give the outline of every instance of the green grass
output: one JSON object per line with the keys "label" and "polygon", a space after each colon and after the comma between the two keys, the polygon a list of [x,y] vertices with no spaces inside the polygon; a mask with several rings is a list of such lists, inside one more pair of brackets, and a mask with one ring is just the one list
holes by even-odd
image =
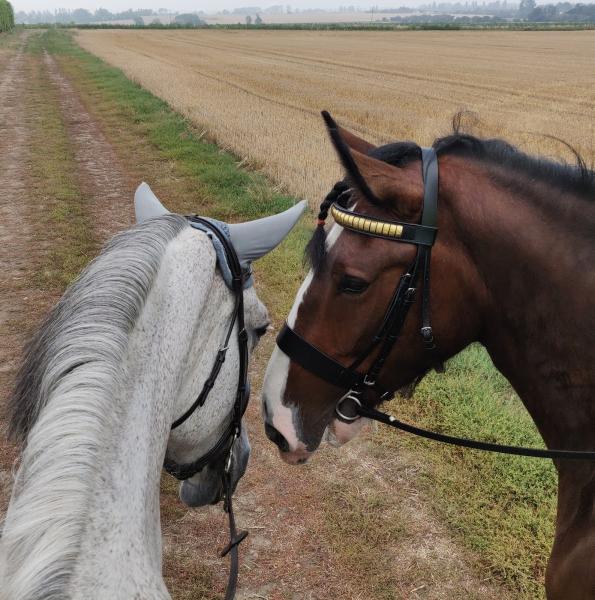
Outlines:
{"label": "green grass", "polygon": [[[395,452],[402,446],[416,453],[424,472],[420,482],[438,514],[449,523],[456,537],[475,552],[481,562],[520,598],[541,598],[543,571],[552,536],[555,498],[555,475],[550,462],[485,454],[441,446],[382,429],[375,436],[377,453]],[[225,219],[255,218],[284,209],[294,201],[275,190],[262,174],[238,168],[239,159],[205,140],[192,125],[163,102],[130,81],[119,71],[79,48],[68,34],[54,30],[43,35],[43,44],[76,74],[77,82],[93,87],[125,121],[140,132],[165,161],[171,162],[178,173],[196,184],[196,195],[210,200],[200,212]],[[426,377],[412,400],[397,400],[392,406],[402,417],[424,426],[438,429],[457,435],[470,435],[482,439],[516,444],[537,445],[540,440],[531,421],[505,381],[494,369],[484,350],[475,345],[450,362],[446,375]],[[256,265],[259,292],[278,322],[289,311],[296,288],[304,276],[302,249],[311,230],[303,223],[280,248]],[[368,523],[371,530],[362,535],[362,543],[356,554],[364,553],[366,544],[383,543],[375,538],[382,523]],[[188,211],[196,199],[188,198],[169,207],[173,210]],[[353,508],[339,485],[336,501],[346,503],[346,510]],[[345,525],[337,522],[337,537]]]}
{"label": "green grass", "polygon": [[37,204],[44,207],[44,213],[37,216],[44,229],[44,236],[49,233],[51,240],[50,248],[43,261],[37,264],[37,285],[43,289],[62,289],[76,278],[82,269],[96,252],[97,248],[88,214],[88,208],[77,183],[77,167],[61,112],[57,93],[41,63],[41,53],[43,49],[43,41],[40,35],[33,35],[27,40],[26,51],[35,57],[28,62],[28,68],[35,70],[29,79],[30,85],[26,99],[26,106],[31,126],[29,177],[29,186]]}
{"label": "green grass", "polygon": [[213,200],[209,210],[212,215],[223,219],[256,218],[284,210],[294,203],[293,198],[271,190],[271,185],[263,175],[238,168],[237,164],[240,159],[201,138],[191,124],[162,101],[129,80],[120,70],[107,66],[104,62],[76,46],[70,37],[56,30],[50,30],[42,36],[44,46],[53,54],[65,54],[82,65],[88,78],[107,96],[111,98],[123,115],[143,130],[148,141],[160,151],[164,160],[173,161],[182,176],[193,178],[201,188],[200,193]]}
{"label": "green grass", "polygon": [[[383,450],[405,448],[419,452],[423,460],[423,485],[440,513],[469,547],[475,551],[489,570],[518,593],[518,598],[543,598],[543,576],[553,537],[556,499],[556,474],[551,462],[533,458],[506,456],[441,445],[384,429],[375,436]],[[397,399],[391,405],[391,411],[402,419],[424,427],[459,436],[506,444],[543,447],[543,443],[531,419],[505,379],[495,370],[485,350],[477,344],[448,362],[446,375],[432,374],[422,381],[412,399]]]}

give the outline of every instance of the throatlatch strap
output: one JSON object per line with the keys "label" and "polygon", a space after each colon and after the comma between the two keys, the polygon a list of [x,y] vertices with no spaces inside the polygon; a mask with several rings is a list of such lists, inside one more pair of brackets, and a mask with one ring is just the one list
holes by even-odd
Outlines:
{"label": "throatlatch strap", "polygon": [[[438,162],[436,151],[432,148],[422,148],[422,173],[424,184],[424,199],[421,223],[425,226],[433,227],[437,229],[438,207],[439,175]],[[421,313],[422,323],[421,332],[425,349],[429,351],[435,350],[435,346],[431,322],[430,289],[431,247],[420,247],[420,259],[423,275],[423,283]]]}
{"label": "throatlatch strap", "polygon": [[422,173],[424,184],[424,195],[423,210],[421,224],[426,227],[437,228],[437,223],[438,201],[439,179],[438,161],[436,152],[434,148],[422,148]]}

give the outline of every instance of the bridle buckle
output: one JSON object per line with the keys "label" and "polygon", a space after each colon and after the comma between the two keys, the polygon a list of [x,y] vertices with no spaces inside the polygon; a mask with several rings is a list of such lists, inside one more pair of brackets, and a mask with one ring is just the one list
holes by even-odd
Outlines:
{"label": "bridle buckle", "polygon": [[338,416],[345,421],[350,422],[354,422],[360,418],[359,414],[352,416],[346,415],[342,412],[341,407],[345,401],[350,400],[355,403],[357,407],[361,408],[362,406],[361,402],[358,396],[359,392],[356,390],[349,390],[346,394],[339,399],[336,406],[335,411]]}
{"label": "bridle buckle", "polygon": [[434,350],[435,346],[433,334],[433,330],[431,326],[425,326],[421,328],[420,332],[423,339],[424,347],[428,350]]}
{"label": "bridle buckle", "polygon": [[376,380],[369,379],[369,377],[367,373],[364,377],[364,382],[363,380],[364,385],[371,387],[375,386],[376,384]]}
{"label": "bridle buckle", "polygon": [[414,287],[409,287],[406,292],[405,295],[405,302],[409,303],[413,303],[415,300],[416,292],[416,288]]}

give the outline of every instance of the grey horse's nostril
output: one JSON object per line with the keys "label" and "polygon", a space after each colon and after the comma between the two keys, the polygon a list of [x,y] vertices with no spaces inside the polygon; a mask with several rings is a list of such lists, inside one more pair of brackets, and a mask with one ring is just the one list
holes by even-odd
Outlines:
{"label": "grey horse's nostril", "polygon": [[265,423],[265,432],[267,436],[271,441],[277,445],[282,452],[289,452],[289,445],[287,441],[284,437],[278,430],[268,423]]}

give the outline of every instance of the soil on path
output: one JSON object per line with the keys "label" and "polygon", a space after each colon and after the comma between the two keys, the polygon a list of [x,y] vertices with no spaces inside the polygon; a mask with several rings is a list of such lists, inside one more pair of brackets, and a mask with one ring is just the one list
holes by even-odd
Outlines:
{"label": "soil on path", "polygon": [[[2,406],[16,367],[24,340],[27,321],[32,308],[42,302],[41,294],[29,285],[31,273],[29,267],[36,251],[34,236],[28,216],[29,201],[26,182],[28,127],[26,112],[22,102],[25,92],[26,55],[24,51],[25,39],[18,46],[3,49],[5,62],[0,73],[0,266],[0,366],[0,401]],[[17,455],[15,446],[4,443],[0,455],[0,515],[5,511],[12,481],[11,470]],[[4,437],[5,428],[0,426],[0,434]]]}
{"label": "soil on path", "polygon": [[92,215],[95,238],[102,243],[119,231],[130,227],[133,223],[134,215],[132,202],[134,183],[126,176],[122,166],[114,150],[98,124],[90,115],[83,105],[70,81],[61,73],[55,60],[49,53],[44,52],[44,60],[48,75],[58,91],[63,118],[66,125],[79,171],[79,186],[87,200]]}
{"label": "soil on path", "polygon": [[[238,524],[252,533],[242,548],[239,600],[313,599],[486,599],[507,598],[506,591],[485,581],[471,558],[451,538],[416,488],[416,471],[411,456],[374,456],[365,436],[340,451],[325,450],[308,466],[293,469],[283,464],[264,435],[258,407],[258,388],[273,341],[267,340],[252,366],[255,394],[247,417],[253,448],[250,470],[240,485],[236,500]],[[3,390],[13,371],[15,358],[23,341],[22,332],[11,329],[11,323],[20,321],[31,307],[24,303],[30,292],[22,282],[30,274],[34,240],[26,223],[21,220],[18,207],[28,202],[25,172],[27,145],[27,125],[20,100],[25,92],[23,54],[19,49],[0,78],[0,260],[11,267],[0,270],[1,361]],[[102,241],[132,223],[132,195],[141,169],[131,161],[139,159],[143,138],[128,139],[135,147],[115,143],[114,123],[91,106],[51,55],[40,57],[54,86],[59,90],[60,105],[78,168],[78,184],[93,213],[94,235]],[[226,542],[225,518],[219,507],[188,511],[176,497],[176,483],[164,476],[162,504],[165,573],[173,598],[220,598],[227,578],[227,563],[217,557],[216,549]],[[176,183],[166,162],[157,159],[155,150],[142,148],[151,170],[161,163],[160,171],[142,174],[148,179],[162,177],[183,190],[184,182]],[[9,478],[7,472],[15,453],[2,451],[2,496],[6,502]],[[46,308],[47,301],[35,297],[33,305]]]}

